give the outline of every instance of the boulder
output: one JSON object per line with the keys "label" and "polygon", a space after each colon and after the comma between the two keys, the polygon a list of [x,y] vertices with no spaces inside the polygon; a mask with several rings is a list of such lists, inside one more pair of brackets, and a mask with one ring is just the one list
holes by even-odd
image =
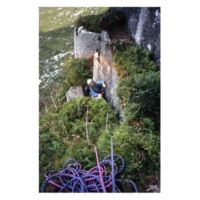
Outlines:
{"label": "boulder", "polygon": [[83,91],[83,90],[82,86],[71,86],[68,91],[67,90],[66,97],[67,101],[69,101],[75,98],[84,96]]}

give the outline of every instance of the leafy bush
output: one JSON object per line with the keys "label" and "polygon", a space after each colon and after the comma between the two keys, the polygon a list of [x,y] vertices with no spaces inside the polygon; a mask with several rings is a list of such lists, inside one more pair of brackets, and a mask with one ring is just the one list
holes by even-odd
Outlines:
{"label": "leafy bush", "polygon": [[65,155],[67,150],[64,144],[61,139],[52,134],[46,133],[40,134],[39,149],[39,155],[40,163],[39,161],[40,179],[40,187],[44,179],[44,173],[47,171],[56,167],[57,168],[61,166],[59,165],[63,164],[60,162]]}
{"label": "leafy bush", "polygon": [[116,122],[118,114],[114,109],[113,111],[111,104],[107,103],[104,99],[96,99],[84,97],[80,98],[78,98],[64,104],[63,105],[60,111],[60,116],[64,121],[66,129],[68,133],[68,135],[73,133],[74,134],[79,134],[80,137],[85,137],[85,125],[86,117],[87,105],[88,107],[88,126],[91,138],[91,139],[95,139],[98,135],[99,134],[99,130],[103,127],[105,128],[106,120],[107,113],[109,113],[109,118],[112,122]]}
{"label": "leafy bush", "polygon": [[109,34],[111,36],[113,31],[117,32],[122,31],[123,27],[124,29],[126,25],[126,17],[123,12],[115,8],[108,8],[110,9],[105,9],[103,13],[99,13],[98,15],[95,15],[81,16],[76,20],[75,25],[77,27],[83,26],[86,30],[99,33],[103,31],[101,30],[106,30]]}
{"label": "leafy bush", "polygon": [[121,125],[116,127],[113,131],[107,132],[102,133],[100,137],[98,138],[97,147],[101,156],[101,157],[110,154],[110,136],[113,135],[114,145],[114,152],[121,155],[124,159],[125,163],[125,168],[124,172],[121,176],[121,178],[126,178],[134,180],[137,182],[140,191],[144,191],[144,188],[148,187],[149,180],[147,179],[151,176],[152,181],[156,180],[158,177],[160,169],[159,161],[160,157],[160,137],[156,135],[151,132],[147,134],[138,133],[133,131],[132,127],[126,125],[126,124],[122,123]]}
{"label": "leafy bush", "polygon": [[[152,56],[150,52],[137,46],[132,42],[122,45],[117,41],[114,45],[115,46],[114,59],[115,65],[120,75],[120,79],[117,90],[118,95],[122,103],[126,120],[126,122],[112,131],[112,135],[114,136],[115,146],[115,152],[120,154],[124,157],[126,165],[124,176],[128,178],[135,178],[136,182],[139,183],[140,190],[145,191],[145,189],[148,185],[148,183],[159,183],[160,165],[160,138],[159,134],[160,130],[160,71],[159,67],[151,58]],[[101,147],[109,137],[104,135],[102,135],[98,140]]]}
{"label": "leafy bush", "polygon": [[67,89],[71,86],[73,86],[82,85],[82,86],[86,85],[86,81],[88,78],[92,78],[92,64],[91,60],[89,60],[85,58],[77,58],[75,59],[68,60],[64,63],[64,67],[65,71],[62,76],[64,76],[65,77],[64,82],[65,83],[67,87],[66,89]]}
{"label": "leafy bush", "polygon": [[[110,136],[112,135],[114,139],[114,152],[121,155],[125,161],[125,172],[118,178],[133,179],[137,184],[140,191],[145,191],[149,184],[154,183],[159,183],[160,161],[159,113],[160,105],[160,75],[159,68],[151,59],[151,55],[149,52],[129,43],[123,47],[116,42],[116,50],[114,54],[114,59],[121,76],[117,91],[122,103],[127,121],[123,123],[119,121],[118,113],[113,109],[111,105],[102,99],[95,99],[86,97],[78,98],[62,104],[57,110],[49,112],[48,114],[41,116],[40,121],[40,185],[43,180],[43,173],[49,169],[61,168],[64,161],[70,158],[76,158],[86,170],[96,164],[93,146],[96,143],[99,153],[100,159],[103,159],[106,155],[110,154]],[[67,87],[74,85],[84,85],[87,78],[91,77],[91,66],[90,61],[84,59],[72,59],[65,64],[66,71],[64,80]],[[88,119],[89,141],[87,141],[85,120],[86,122],[87,108],[88,110]],[[124,191],[129,191],[128,185]],[[106,128],[106,117],[108,123]]]}
{"label": "leafy bush", "polygon": [[121,78],[118,87],[117,91],[122,103],[127,120],[129,125],[133,125],[134,127],[135,122],[143,121],[143,118],[149,118],[154,121],[158,131],[159,127],[160,101],[160,73],[159,68],[154,61],[152,61],[150,52],[139,47],[130,42],[125,45],[121,46],[118,42],[115,44],[116,50],[114,56],[114,60],[116,66],[120,72]]}
{"label": "leafy bush", "polygon": [[[93,144],[95,144],[100,134],[106,127],[106,121],[107,113],[109,113],[108,118],[109,122],[113,125],[108,127],[111,128],[116,126],[118,121],[118,113],[112,108],[111,104],[107,103],[104,99],[96,99],[85,97],[81,97],[83,98],[78,98],[65,103],[56,111],[47,114],[40,118],[40,184],[42,183],[43,177],[44,172],[52,168],[60,168],[66,159],[68,159],[72,157],[78,160],[86,167],[90,167],[95,164],[95,155],[93,149]],[[87,108],[88,106],[88,118],[89,140],[89,144],[86,138],[86,127],[85,125]]]}
{"label": "leafy bush", "polygon": [[[139,187],[139,191],[145,191],[149,184],[155,183],[159,182],[160,162],[160,140],[159,133],[160,129],[159,125],[160,103],[160,73],[159,68],[151,58],[152,56],[150,52],[141,48],[130,42],[123,45],[117,42],[114,45],[114,59],[115,65],[121,77],[117,91],[122,103],[127,122],[123,123],[119,121],[118,114],[111,105],[102,99],[93,99],[85,97],[75,99],[69,102],[64,102],[65,94],[70,86],[81,85],[84,87],[87,79],[92,77],[92,61],[84,58],[74,59],[68,56],[59,60],[57,64],[64,62],[62,69],[58,75],[52,78],[52,82],[47,83],[49,87],[44,87],[44,83],[40,89],[41,103],[40,128],[40,147],[39,151],[40,161],[40,186],[44,179],[43,175],[47,170],[60,168],[66,159],[73,158],[78,160],[86,170],[96,164],[95,154],[92,146],[96,143],[100,158],[103,159],[106,155],[110,154],[110,136],[112,135],[114,139],[114,152],[119,154],[125,159],[125,170],[121,177],[127,179],[133,179]],[[112,35],[120,36],[119,32],[125,31],[125,17],[121,12],[117,12],[109,8],[108,12],[96,15],[81,17],[76,21],[76,27],[83,26],[89,31],[100,32],[107,29],[111,38]],[[68,27],[63,29],[57,29],[56,31],[45,33],[41,33],[44,39],[40,43],[40,48],[45,50],[40,52],[40,75],[45,74],[46,59],[57,54],[71,50],[64,45],[66,38],[60,39],[67,33],[72,36],[73,29]],[[89,143],[86,137],[86,126],[85,126],[87,108],[88,106],[88,119]],[[48,108],[49,112],[44,115],[44,102]],[[54,99],[58,109],[55,109],[50,94]],[[107,113],[108,117],[107,132],[106,129],[106,123]],[[52,62],[50,71],[54,70]],[[49,36],[54,39],[46,40]]]}
{"label": "leafy bush", "polygon": [[83,26],[86,30],[94,32],[101,32],[102,30],[100,26],[99,25],[100,19],[102,18],[103,14],[98,14],[100,15],[94,15],[82,16],[77,19],[75,23],[75,26],[78,27]]}

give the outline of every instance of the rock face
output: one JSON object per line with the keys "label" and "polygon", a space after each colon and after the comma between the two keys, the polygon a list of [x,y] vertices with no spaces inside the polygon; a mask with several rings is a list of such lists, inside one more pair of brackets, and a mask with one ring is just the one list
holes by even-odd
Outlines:
{"label": "rock face", "polygon": [[[111,47],[111,43],[108,35],[106,31],[104,31],[101,33],[95,33],[87,31],[82,27],[75,28],[74,33],[74,52],[75,58],[85,57],[89,58],[93,58],[93,78],[95,81],[100,80],[105,80],[108,86],[106,90],[106,97],[108,101],[110,101],[115,108],[120,111],[122,119],[123,115],[122,106],[120,105],[120,101],[117,95],[116,90],[119,79],[117,72],[114,66],[112,55]],[[107,16],[102,20],[102,24],[107,24],[108,30],[113,28],[117,29],[120,23],[125,24],[126,28],[129,34],[134,41],[139,45],[153,52],[154,58],[157,63],[160,64],[160,8],[140,8],[138,7],[130,8],[110,8]],[[114,13],[116,11],[122,13],[121,20],[118,25],[117,23],[113,23],[112,12]],[[110,20],[107,19],[110,17]]]}
{"label": "rock face", "polygon": [[112,103],[112,104],[117,110],[121,111],[122,108],[121,107],[119,98],[117,95],[116,90],[119,79],[119,77],[116,69],[114,66],[111,49],[110,48],[110,40],[108,35],[107,32],[103,31],[101,35],[101,46],[100,51],[95,53],[94,55],[93,64],[93,80],[96,81],[101,80],[105,80],[107,84],[106,93],[106,97],[108,101]]}
{"label": "rock face", "polygon": [[67,101],[69,101],[75,98],[84,96],[82,87],[80,86],[71,86],[69,90],[67,91],[66,96]]}
{"label": "rock face", "polygon": [[98,49],[100,49],[101,43],[101,33],[96,33],[87,31],[81,26],[82,27],[75,28],[74,33],[74,52],[75,58],[85,57],[89,58],[93,57],[94,52]]}
{"label": "rock face", "polygon": [[100,80],[104,80],[106,81],[108,86],[106,89],[106,97],[108,101],[112,103],[112,104],[117,110],[121,111],[122,109],[120,103],[119,98],[116,93],[117,84],[119,79],[119,77],[115,68],[113,64],[112,54],[110,46],[110,40],[108,35],[107,32],[103,31],[102,33],[95,33],[89,32],[83,29],[83,27],[79,27],[78,30],[75,27],[74,36],[74,45],[75,57],[93,57],[93,80],[95,81]]}
{"label": "rock face", "polygon": [[115,10],[120,11],[126,16],[126,20],[128,31],[133,40],[139,45],[153,52],[154,57],[156,62],[160,65],[160,8],[158,7],[144,8],[146,7],[135,7],[131,8],[126,7],[122,8],[111,8],[111,10]]}

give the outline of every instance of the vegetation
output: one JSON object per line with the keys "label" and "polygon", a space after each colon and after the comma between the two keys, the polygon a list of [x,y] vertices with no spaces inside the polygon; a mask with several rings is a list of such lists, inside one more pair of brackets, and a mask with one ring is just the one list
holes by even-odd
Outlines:
{"label": "vegetation", "polygon": [[[60,168],[64,162],[66,160],[72,157],[80,161],[86,168],[95,164],[95,156],[93,150],[93,144],[95,144],[102,131],[104,131],[106,126],[106,117],[108,112],[108,119],[110,122],[108,128],[111,129],[119,122],[118,114],[112,107],[109,103],[102,99],[94,99],[86,97],[81,97],[65,103],[56,111],[51,112],[46,114],[41,117],[40,122],[40,185],[43,179],[43,174],[49,169],[56,168]],[[87,106],[88,108],[88,117],[89,143],[87,142],[86,135],[86,118]]]}
{"label": "vegetation", "polygon": [[[102,13],[107,8],[93,8],[90,11],[90,17],[82,17],[88,15],[89,8],[41,8],[40,11],[40,76],[41,80],[40,89],[40,121],[39,128],[40,146],[39,150],[40,168],[40,187],[44,179],[44,173],[50,169],[59,169],[67,159],[74,158],[78,160],[86,170],[96,164],[93,144],[96,144],[101,160],[110,153],[110,136],[113,136],[114,142],[114,152],[121,155],[125,161],[125,170],[121,177],[134,180],[136,182],[140,192],[145,192],[149,184],[159,184],[160,164],[160,69],[152,60],[152,56],[150,52],[141,48],[130,42],[126,44],[114,43],[114,47],[115,51],[113,52],[114,62],[120,76],[120,81],[117,90],[119,96],[124,110],[126,121],[124,122],[120,121],[118,112],[112,108],[111,104],[102,99],[95,99],[84,97],[65,102],[65,94],[69,87],[73,85],[80,85],[84,86],[86,79],[92,77],[92,64],[90,60],[84,59],[74,59],[70,53],[57,60],[53,56],[71,51],[73,46],[73,27],[70,26],[76,22],[82,24],[90,30],[96,30],[95,25]],[[88,109],[88,123],[89,141],[88,143],[86,132],[86,119]],[[58,23],[54,25],[51,21],[60,13],[64,13],[59,19],[55,18]],[[82,16],[78,21],[75,13],[80,13],[82,10]],[[129,192],[129,188],[123,185],[123,191]],[[56,75],[51,73],[60,70]],[[108,116],[108,124],[105,123]],[[45,79],[44,75],[48,75]],[[71,15],[75,17],[68,17]],[[62,45],[65,43],[69,45]]]}
{"label": "vegetation", "polygon": [[44,109],[44,105],[47,106],[44,101],[44,98],[46,98],[50,97],[51,102],[47,105],[50,111],[55,110],[62,105],[62,104],[65,100],[65,95],[67,90],[72,86],[82,85],[83,89],[86,85],[86,81],[88,78],[92,78],[92,65],[91,60],[89,60],[85,58],[76,58],[78,59],[70,58],[72,59],[67,59],[63,61],[62,72],[57,75],[57,76],[53,78],[53,81],[47,83],[47,84],[40,88],[40,97],[43,101],[41,102],[40,111],[42,116],[44,112],[48,111]]}
{"label": "vegetation", "polygon": [[106,30],[109,34],[110,37],[112,37],[114,32],[126,31],[124,28],[126,27],[126,18],[124,14],[119,10],[117,10],[112,8],[106,9],[105,7],[104,12],[100,13],[94,15],[82,16],[77,19],[75,23],[76,27],[78,27],[83,26],[86,30],[94,32],[102,32],[102,30]]}
{"label": "vegetation", "polygon": [[[111,105],[102,99],[93,99],[85,97],[76,99],[64,104],[58,111],[46,114],[40,121],[40,185],[44,179],[43,174],[50,169],[59,169],[65,161],[70,158],[75,158],[87,169],[95,165],[96,164],[94,151],[93,148],[93,144],[96,144],[100,155],[100,159],[103,159],[106,155],[110,154],[110,136],[114,136],[114,149],[115,153],[120,154],[125,160],[125,170],[121,177],[122,178],[128,178],[136,181],[140,191],[144,191],[144,189],[149,182],[158,181],[159,171],[159,137],[151,132],[147,134],[139,132],[135,132],[131,126],[119,121],[118,114],[115,110],[113,110]],[[87,143],[85,122],[86,118],[87,104],[88,106],[88,111],[89,143]],[[108,112],[108,127],[106,132],[106,118]],[[129,187],[123,190],[128,191]]]}
{"label": "vegetation", "polygon": [[61,74],[64,76],[65,76],[64,82],[66,85],[66,89],[67,89],[71,86],[76,86],[80,85],[85,86],[88,78],[92,78],[92,61],[85,58],[76,58],[78,59],[73,59],[69,61],[65,62],[64,66],[62,67],[66,70]]}
{"label": "vegetation", "polygon": [[97,15],[93,15],[83,16],[77,19],[77,21],[75,23],[76,27],[78,27],[83,26],[86,30],[99,33],[100,32],[102,32],[102,30],[100,26],[100,21],[103,15],[104,14],[101,14]]}
{"label": "vegetation", "polygon": [[143,131],[150,128],[151,131],[159,131],[160,99],[160,74],[159,67],[152,61],[150,52],[139,47],[130,42],[122,46],[118,42],[115,44],[116,50],[114,56],[115,64],[119,71],[121,76],[120,81],[118,87],[118,95],[121,100],[127,120],[128,124],[133,126],[137,129],[138,126],[143,128]]}
{"label": "vegetation", "polygon": [[50,112],[60,106],[63,101],[65,97],[65,94],[69,84],[66,83],[65,75],[66,75],[67,69],[66,65],[69,65],[71,60],[73,59],[73,34],[75,25],[75,21],[81,16],[96,15],[106,12],[107,8],[99,7],[81,7],[77,8],[61,7],[41,7],[39,10],[39,63],[40,95],[40,114],[42,115],[47,112]]}
{"label": "vegetation", "polygon": [[[121,123],[121,124],[108,132],[104,131],[98,139],[98,144],[97,146],[102,157],[110,153],[110,136],[113,135],[114,141],[114,152],[121,155],[124,159],[125,163],[125,170],[121,176],[121,178],[127,179],[126,178],[134,180],[137,184],[139,191],[145,191],[145,188],[148,187],[148,184],[158,183],[159,179],[159,158],[160,160],[159,153],[159,137],[150,131],[147,135],[142,132],[138,132],[134,131],[133,127],[129,126],[125,123]],[[130,188],[126,188],[125,192]]]}
{"label": "vegetation", "polygon": [[[159,68],[151,59],[150,53],[136,46],[132,42],[122,47],[119,43],[115,43],[116,49],[114,53],[115,64],[119,71],[121,77],[118,88],[118,94],[122,102],[126,118],[126,122],[120,122],[117,111],[113,110],[111,105],[102,99],[92,99],[85,97],[76,99],[65,103],[57,110],[42,116],[40,123],[40,181],[42,182],[43,178],[43,174],[47,169],[56,168],[60,168],[65,160],[72,157],[81,162],[86,169],[95,165],[95,158],[92,144],[96,144],[99,151],[100,159],[110,153],[110,136],[114,136],[114,151],[122,156],[125,160],[125,171],[121,176],[124,178],[134,179],[137,183],[140,191],[145,191],[148,185],[154,183],[159,183],[160,163],[159,108]],[[69,76],[66,75],[66,83],[73,85],[77,83],[72,80],[79,80],[82,85],[84,79],[91,75],[89,64],[91,62],[83,59],[76,59],[69,62],[64,66],[69,70]],[[90,143],[87,142],[85,125],[87,106],[89,111],[88,118],[89,137]],[[106,118],[108,112],[108,129],[106,132]],[[85,73],[79,73],[79,68],[75,67],[81,65],[80,70]],[[76,76],[76,79],[71,79],[72,76]],[[127,185],[125,191],[129,191]],[[51,162],[48,161],[50,156]]]}
{"label": "vegetation", "polygon": [[126,139],[127,148],[121,150],[121,154],[124,155],[127,160],[127,175],[133,174],[137,174],[136,179],[142,175],[142,179],[138,180],[142,187],[142,189],[147,182],[159,183],[160,165],[160,72],[159,68],[151,58],[152,57],[150,52],[137,46],[133,42],[129,42],[123,46],[116,42],[115,47],[114,58],[115,64],[120,74],[120,81],[117,89],[118,95],[122,103],[126,119],[126,128],[116,130],[119,136],[116,141],[116,145],[120,141],[120,137]]}

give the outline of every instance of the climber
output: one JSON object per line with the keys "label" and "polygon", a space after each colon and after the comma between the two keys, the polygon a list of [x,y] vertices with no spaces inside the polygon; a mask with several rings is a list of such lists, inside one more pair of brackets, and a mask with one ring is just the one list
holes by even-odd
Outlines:
{"label": "climber", "polygon": [[89,91],[93,98],[100,98],[104,97],[102,98],[106,99],[105,96],[105,89],[107,86],[106,82],[102,80],[96,82],[91,79],[88,79],[87,82],[89,89]]}

